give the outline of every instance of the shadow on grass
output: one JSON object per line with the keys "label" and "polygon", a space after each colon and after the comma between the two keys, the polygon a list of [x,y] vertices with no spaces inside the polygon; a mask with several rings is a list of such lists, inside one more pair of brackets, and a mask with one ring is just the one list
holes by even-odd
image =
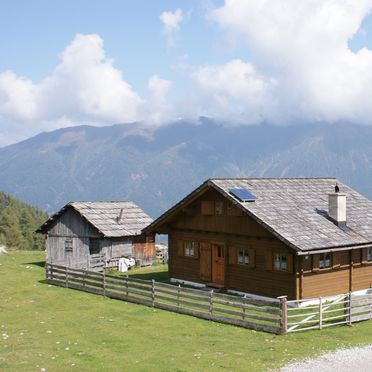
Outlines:
{"label": "shadow on grass", "polygon": [[151,280],[153,279],[158,282],[169,283],[170,283],[170,280],[168,272],[164,271],[154,272],[147,272],[141,273],[140,270],[139,270],[134,273],[128,273],[130,278],[140,279],[145,280]]}
{"label": "shadow on grass", "polygon": [[30,265],[41,267],[44,268],[45,266],[45,261],[38,261],[36,262],[29,262],[25,264]]}

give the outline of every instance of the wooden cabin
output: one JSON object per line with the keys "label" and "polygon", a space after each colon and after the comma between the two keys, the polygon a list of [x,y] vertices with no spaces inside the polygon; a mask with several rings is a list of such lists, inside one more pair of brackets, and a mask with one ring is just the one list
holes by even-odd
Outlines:
{"label": "wooden cabin", "polygon": [[290,299],[312,298],[368,288],[372,285],[372,202],[334,178],[276,178],[270,179],[209,179],[143,230],[147,233],[168,234],[169,254],[169,272],[172,280],[197,285],[202,285],[272,297],[286,295]]}
{"label": "wooden cabin", "polygon": [[104,267],[118,267],[118,262],[121,257],[134,257],[137,263],[143,266],[151,264],[155,254],[155,248],[154,233],[143,234],[142,229],[151,223],[152,219],[134,203],[125,201],[108,202],[70,202],[45,222],[37,231],[46,235],[46,242],[47,262],[68,267],[101,271]]}

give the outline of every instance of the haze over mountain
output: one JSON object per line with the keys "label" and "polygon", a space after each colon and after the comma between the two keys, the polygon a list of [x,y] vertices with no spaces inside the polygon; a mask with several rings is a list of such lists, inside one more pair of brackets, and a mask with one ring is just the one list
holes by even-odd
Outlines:
{"label": "haze over mountain", "polygon": [[20,199],[51,212],[55,211],[67,202],[73,200],[133,200],[154,218],[206,179],[214,177],[337,176],[366,196],[372,199],[372,127],[347,124],[327,124],[284,126],[261,125],[257,126],[224,126],[206,119],[202,119],[197,123],[179,122],[153,129],[136,124],[116,125],[105,127],[82,126],[62,129],[47,133],[42,133],[30,139],[0,149],[0,190],[10,193]]}

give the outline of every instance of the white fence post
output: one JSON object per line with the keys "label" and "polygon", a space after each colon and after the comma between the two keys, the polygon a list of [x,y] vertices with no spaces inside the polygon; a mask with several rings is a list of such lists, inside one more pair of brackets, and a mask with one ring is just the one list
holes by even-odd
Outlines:
{"label": "white fence post", "polygon": [[323,315],[322,310],[323,312],[322,301],[322,297],[319,297],[319,329],[322,329],[323,323],[322,325],[323,321]]}
{"label": "white fence post", "polygon": [[177,306],[179,309],[180,305],[180,296],[181,286],[182,285],[178,284],[177,293]]}
{"label": "white fence post", "polygon": [[347,323],[350,327],[352,324],[352,293],[353,292],[349,291],[347,297],[348,301],[348,305],[347,310],[348,308],[347,315]]}

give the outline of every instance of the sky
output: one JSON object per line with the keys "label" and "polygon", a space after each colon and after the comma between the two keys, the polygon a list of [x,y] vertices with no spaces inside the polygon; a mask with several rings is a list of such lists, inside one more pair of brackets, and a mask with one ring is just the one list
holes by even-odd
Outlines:
{"label": "sky", "polygon": [[266,122],[282,125],[297,123],[340,122],[353,122],[372,125],[372,0],[124,0],[10,0],[0,0],[0,147],[25,139],[42,131],[83,124],[106,125],[139,121],[150,126],[158,126],[181,119],[196,120],[201,116],[208,116],[227,125],[255,125]]}

